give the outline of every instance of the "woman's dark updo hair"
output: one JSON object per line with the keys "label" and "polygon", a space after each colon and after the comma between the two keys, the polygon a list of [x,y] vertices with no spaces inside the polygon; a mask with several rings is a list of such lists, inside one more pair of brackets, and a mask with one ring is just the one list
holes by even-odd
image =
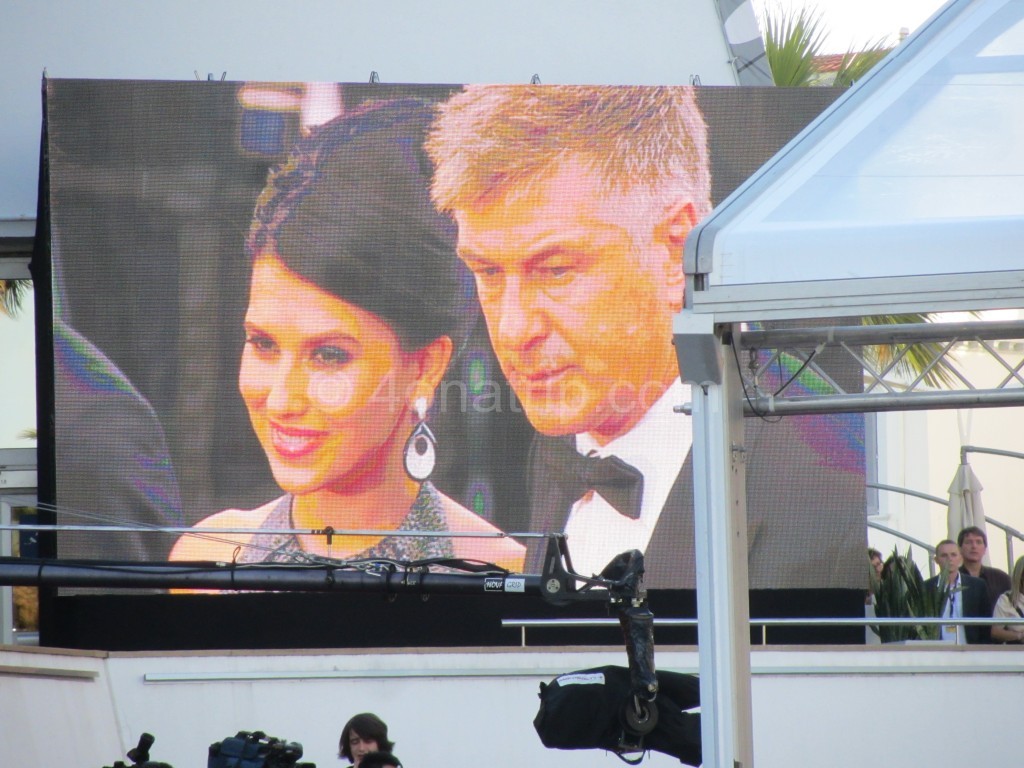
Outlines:
{"label": "woman's dark updo hair", "polygon": [[406,349],[418,349],[442,335],[452,337],[457,351],[472,322],[473,280],[456,256],[456,226],[449,217],[436,211],[429,194],[432,167],[421,145],[435,113],[432,104],[415,98],[391,101],[369,102],[323,125],[296,145],[285,164],[271,172],[257,203],[245,246],[251,261],[264,252],[273,252],[287,268],[341,299],[377,315],[392,328]]}
{"label": "woman's dark updo hair", "polygon": [[339,742],[339,756],[354,762],[349,743],[350,736],[354,732],[364,740],[376,741],[379,752],[391,752],[395,743],[388,740],[387,726],[379,717],[372,713],[362,713],[354,716],[345,724]]}

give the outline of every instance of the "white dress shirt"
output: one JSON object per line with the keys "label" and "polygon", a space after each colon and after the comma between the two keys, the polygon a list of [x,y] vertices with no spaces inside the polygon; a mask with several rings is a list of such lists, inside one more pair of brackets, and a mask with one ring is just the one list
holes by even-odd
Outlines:
{"label": "white dress shirt", "polygon": [[[957,572],[955,581],[950,587],[950,594],[943,609],[942,618],[963,618],[963,603],[959,572]],[[940,638],[945,641],[952,641],[962,645],[966,643],[966,627],[954,625],[941,625]]]}
{"label": "white dress shirt", "polygon": [[597,574],[618,554],[633,549],[645,551],[666,501],[692,445],[691,417],[673,412],[673,407],[690,401],[690,387],[677,379],[631,430],[601,447],[589,434],[576,434],[576,449],[581,455],[615,456],[636,468],[645,478],[639,519],[634,520],[621,514],[598,493],[590,492],[573,505],[565,528],[570,556],[575,570],[584,575]]}

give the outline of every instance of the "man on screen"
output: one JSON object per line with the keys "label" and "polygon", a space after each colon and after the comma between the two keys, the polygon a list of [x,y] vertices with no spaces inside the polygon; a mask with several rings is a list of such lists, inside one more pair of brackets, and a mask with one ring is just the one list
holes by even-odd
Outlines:
{"label": "man on screen", "polygon": [[[691,446],[690,418],[674,413],[672,407],[690,400],[688,387],[681,382],[672,343],[672,318],[683,302],[682,247],[689,232],[711,208],[707,128],[690,87],[469,86],[442,105],[427,146],[436,166],[433,194],[437,207],[452,213],[458,225],[458,254],[473,272],[493,348],[503,370],[536,432],[527,470],[531,531],[566,532],[576,571],[596,574],[618,553],[633,548],[646,552],[647,584],[653,587],[694,587]],[[782,517],[796,495],[776,482],[751,506],[750,529],[752,582],[790,567],[769,551],[767,515]],[[539,570],[542,547],[535,543],[527,557],[527,570]],[[790,524],[774,525],[774,535],[797,536]],[[753,461],[747,472],[769,469]]]}

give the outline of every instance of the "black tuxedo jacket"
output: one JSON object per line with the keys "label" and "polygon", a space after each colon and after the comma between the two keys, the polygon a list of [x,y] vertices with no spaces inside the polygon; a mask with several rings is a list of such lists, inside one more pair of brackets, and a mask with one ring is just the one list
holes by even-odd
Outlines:
{"label": "black tuxedo jacket", "polygon": [[[982,579],[961,573],[960,577],[961,591],[956,594],[956,599],[962,600],[964,618],[991,618],[993,605],[988,600],[987,585]],[[971,644],[986,643],[991,642],[991,634],[989,626],[965,626],[966,641]],[[925,583],[926,588],[932,591],[937,590],[939,575],[928,579]]]}
{"label": "black tuxedo jacket", "polygon": [[[865,561],[865,499],[863,475],[828,466],[828,459],[797,436],[797,416],[774,422],[745,418],[749,586],[754,589],[808,588],[864,588],[867,579]],[[695,584],[692,451],[686,458],[657,523],[645,556],[645,583],[648,588],[694,589]],[[527,469],[531,532],[563,532],[574,500],[566,497],[558,478],[560,454],[554,443],[575,438],[536,436],[532,444]],[[526,572],[540,573],[545,542],[535,539],[528,541]]]}

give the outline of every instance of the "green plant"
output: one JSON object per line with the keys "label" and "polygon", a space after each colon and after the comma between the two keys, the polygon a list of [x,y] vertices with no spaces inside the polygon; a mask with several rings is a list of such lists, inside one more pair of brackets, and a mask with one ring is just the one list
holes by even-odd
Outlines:
{"label": "green plant", "polygon": [[823,75],[820,66],[819,55],[828,35],[822,13],[817,7],[786,9],[781,6],[773,10],[767,7],[762,17],[762,26],[764,30],[765,53],[775,86],[799,87],[829,84],[846,88],[865,75],[893,49],[884,38],[867,44],[859,50],[850,49],[843,55],[833,81]]}
{"label": "green plant", "polygon": [[[871,568],[871,587],[875,602],[875,614],[880,618],[931,618],[940,617],[950,594],[949,585],[944,573],[940,573],[936,589],[928,587],[912,557],[910,549],[903,556],[894,548],[893,553],[885,563],[882,578],[877,578]],[[896,625],[879,625],[872,628],[884,643],[907,640],[936,640],[940,638],[940,627],[936,625],[917,625],[911,623]]]}
{"label": "green plant", "polygon": [[850,86],[866,74],[887,55],[892,49],[884,38],[872,43],[867,44],[859,51],[849,50],[844,54],[833,82],[833,86]]}
{"label": "green plant", "polygon": [[[911,381],[920,376],[923,383],[933,388],[952,387],[957,381],[953,367],[946,358],[947,345],[939,342],[919,342],[911,345],[903,344],[879,345],[864,348],[865,356],[880,373],[894,362],[893,371]],[[861,317],[862,325],[892,327],[907,324],[917,324],[931,321],[931,316],[927,314],[894,314]],[[978,317],[977,313],[971,312],[972,317]]]}
{"label": "green plant", "polygon": [[807,86],[814,82],[816,75],[814,60],[826,37],[821,11],[805,8],[791,11],[782,10],[764,15],[766,57],[776,86]]}
{"label": "green plant", "polygon": [[24,298],[30,289],[30,281],[26,280],[12,280],[2,279],[0,282],[0,315],[5,315],[13,319],[19,313]]}

